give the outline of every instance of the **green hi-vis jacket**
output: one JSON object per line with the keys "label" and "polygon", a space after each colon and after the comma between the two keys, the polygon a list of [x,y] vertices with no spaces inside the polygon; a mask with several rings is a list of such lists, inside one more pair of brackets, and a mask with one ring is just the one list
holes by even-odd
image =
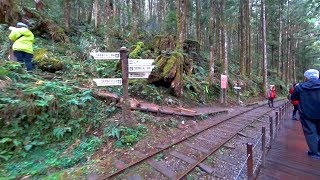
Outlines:
{"label": "green hi-vis jacket", "polygon": [[10,34],[9,35],[9,39],[14,42],[12,48],[13,50],[22,51],[28,53],[33,54],[33,44],[35,40],[34,37],[33,33],[28,29],[23,27],[19,28],[13,28]]}

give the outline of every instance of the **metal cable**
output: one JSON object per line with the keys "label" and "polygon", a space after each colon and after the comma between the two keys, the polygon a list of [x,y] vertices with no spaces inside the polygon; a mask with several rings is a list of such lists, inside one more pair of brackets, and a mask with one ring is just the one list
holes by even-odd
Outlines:
{"label": "metal cable", "polygon": [[261,144],[259,143],[263,136],[263,133],[256,141],[255,145],[253,147],[254,150],[258,144]]}
{"label": "metal cable", "polygon": [[257,163],[253,171],[254,174],[257,169],[258,165],[259,165],[262,158],[263,153],[260,153],[260,155],[258,159]]}
{"label": "metal cable", "polygon": [[249,157],[252,155],[251,154],[247,155],[247,156],[243,164],[242,164],[238,174],[237,175],[234,179],[237,180],[241,174],[243,170],[243,169],[245,166]]}

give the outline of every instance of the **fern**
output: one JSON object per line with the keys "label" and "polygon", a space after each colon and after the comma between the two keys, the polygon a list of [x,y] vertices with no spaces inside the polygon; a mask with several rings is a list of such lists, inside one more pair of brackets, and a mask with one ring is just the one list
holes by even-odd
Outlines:
{"label": "fern", "polygon": [[59,140],[64,137],[64,136],[67,132],[71,132],[73,130],[69,127],[62,127],[64,128],[57,127],[59,128],[55,128],[53,131],[53,135]]}

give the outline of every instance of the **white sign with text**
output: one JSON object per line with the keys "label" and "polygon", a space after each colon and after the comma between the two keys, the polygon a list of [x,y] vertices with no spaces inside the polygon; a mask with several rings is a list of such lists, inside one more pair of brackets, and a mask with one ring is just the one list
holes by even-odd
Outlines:
{"label": "white sign with text", "polygon": [[99,60],[119,60],[120,58],[120,53],[118,52],[91,52],[90,55],[93,56],[94,59]]}
{"label": "white sign with text", "polygon": [[98,85],[96,86],[115,86],[122,85],[122,78],[97,78],[95,79],[92,80]]}

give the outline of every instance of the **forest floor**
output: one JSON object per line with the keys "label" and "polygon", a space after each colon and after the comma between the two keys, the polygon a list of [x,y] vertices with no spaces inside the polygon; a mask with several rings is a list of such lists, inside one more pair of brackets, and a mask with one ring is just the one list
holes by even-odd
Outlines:
{"label": "forest floor", "polygon": [[[233,104],[222,105],[218,104],[212,104],[208,106],[194,107],[187,107],[190,109],[194,110],[203,115],[203,116],[197,118],[187,117],[183,117],[175,115],[158,115],[155,113],[148,113],[152,118],[144,122],[136,122],[146,127],[147,133],[141,138],[140,138],[138,143],[130,147],[120,148],[115,148],[115,141],[113,140],[102,143],[104,144],[88,159],[91,163],[84,166],[69,169],[64,171],[63,177],[72,178],[84,178],[95,179],[98,177],[103,177],[115,171],[124,167],[137,159],[137,156],[150,154],[160,148],[178,141],[189,134],[196,131],[196,130],[203,129],[210,126],[216,117],[224,117],[239,113],[250,108],[250,105],[266,103],[262,97],[253,98],[246,102],[247,106],[245,105],[241,106]],[[94,129],[91,133],[99,136],[103,134],[101,129]],[[117,113],[112,119],[116,122],[121,118],[121,113]]]}

